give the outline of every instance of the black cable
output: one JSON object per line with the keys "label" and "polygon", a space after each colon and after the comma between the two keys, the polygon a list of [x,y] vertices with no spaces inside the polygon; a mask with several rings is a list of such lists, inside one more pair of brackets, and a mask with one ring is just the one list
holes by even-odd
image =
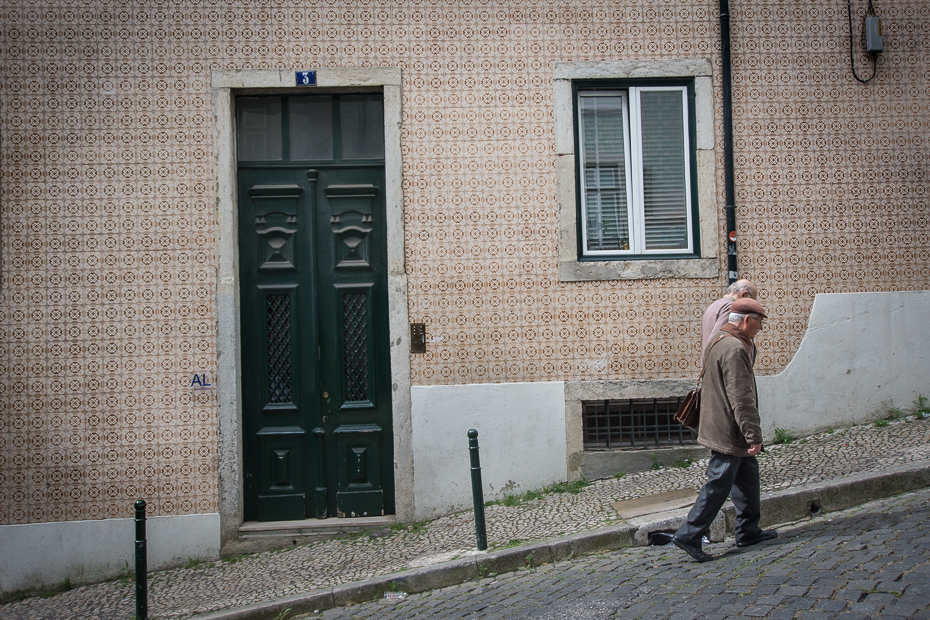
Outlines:
{"label": "black cable", "polygon": [[[873,75],[867,79],[863,79],[858,76],[855,69],[853,43],[853,26],[851,4],[851,0],[848,0],[849,35],[850,43],[850,61],[852,72],[856,80],[862,83],[867,83],[873,79],[877,73],[877,54],[870,54],[873,64]],[[872,0],[869,0],[867,16],[875,16],[874,6]]]}

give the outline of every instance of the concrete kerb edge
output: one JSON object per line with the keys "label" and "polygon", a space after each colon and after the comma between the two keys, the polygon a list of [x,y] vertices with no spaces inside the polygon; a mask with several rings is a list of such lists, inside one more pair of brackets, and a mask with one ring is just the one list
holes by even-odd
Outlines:
{"label": "concrete kerb edge", "polygon": [[333,596],[332,587],[328,589],[286,597],[267,602],[258,603],[229,610],[203,614],[196,614],[192,617],[201,620],[264,620],[328,610],[336,607]]}
{"label": "concrete kerb edge", "polygon": [[[814,483],[787,490],[770,493],[762,498],[762,527],[801,520],[819,514],[839,511],[876,500],[923,488],[930,487],[930,462],[922,461],[873,473],[857,474],[829,481]],[[733,532],[734,508],[727,506],[727,530]]]}
{"label": "concrete kerb edge", "polygon": [[595,553],[611,551],[626,547],[634,546],[634,537],[638,527],[625,523],[621,525],[607,527],[575,534],[540,543],[549,547],[551,561],[555,562],[567,560],[572,558]]}
{"label": "concrete kerb edge", "polygon": [[494,575],[542,565],[552,561],[550,549],[546,541],[544,542],[514,547],[475,556],[479,576]]}
{"label": "concrete kerb edge", "polygon": [[[666,530],[683,521],[688,511],[683,510],[673,518],[667,513],[659,520],[633,526],[622,524],[497,551],[470,556],[431,566],[396,573],[230,610],[194,616],[199,620],[269,620],[288,610],[294,615],[373,601],[383,597],[385,592],[398,591],[410,594],[464,583],[491,574],[500,574],[591,554],[644,545],[649,531]],[[930,487],[930,460],[873,473],[859,474],[767,494],[763,498],[763,527],[797,521],[814,515],[842,510],[876,500],[919,489]],[[733,533],[733,505],[724,508],[725,529],[727,534]]]}

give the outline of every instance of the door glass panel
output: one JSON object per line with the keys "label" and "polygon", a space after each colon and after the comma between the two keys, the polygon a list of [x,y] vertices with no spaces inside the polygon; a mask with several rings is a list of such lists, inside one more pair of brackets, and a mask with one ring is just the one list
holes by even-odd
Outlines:
{"label": "door glass panel", "polygon": [[342,148],[342,159],[382,159],[384,155],[384,127],[382,97],[378,95],[348,95],[341,98],[340,104]]}
{"label": "door glass panel", "polygon": [[293,403],[292,384],[291,341],[291,319],[290,296],[286,294],[273,294],[267,296],[266,309],[267,341],[268,395],[269,403]]}
{"label": "door glass panel", "polygon": [[368,351],[367,301],[365,293],[348,293],[343,296],[343,312],[345,379],[346,401],[369,401]]}
{"label": "door glass panel", "polygon": [[282,157],[281,100],[277,97],[265,97],[259,98],[246,97],[237,99],[238,119],[238,156],[240,161],[280,161]]}
{"label": "door glass panel", "polygon": [[332,98],[327,96],[290,97],[289,104],[290,138],[290,160],[331,160],[333,156],[332,105]]}

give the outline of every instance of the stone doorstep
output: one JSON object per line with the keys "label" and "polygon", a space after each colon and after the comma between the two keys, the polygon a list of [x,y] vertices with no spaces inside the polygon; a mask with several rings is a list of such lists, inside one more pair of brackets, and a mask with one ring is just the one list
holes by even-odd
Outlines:
{"label": "stone doorstep", "polygon": [[239,526],[238,531],[240,537],[277,536],[314,536],[322,534],[343,534],[394,526],[397,518],[393,515],[358,518],[335,518],[264,522],[246,521]]}
{"label": "stone doorstep", "polygon": [[[344,605],[368,602],[382,598],[386,592],[395,590],[414,593],[455,585],[489,575],[566,560],[574,557],[645,544],[649,532],[677,529],[687,516],[687,508],[634,518],[634,523],[613,526],[522,546],[491,552],[484,552],[444,563],[378,577],[224,611],[194,616],[199,620],[271,620],[288,609],[291,616],[325,610]],[[764,528],[779,523],[792,523],[818,514],[837,511],[906,492],[930,487],[930,460],[868,474],[859,474],[767,494],[762,498]],[[732,533],[734,508],[728,503],[710,529],[712,540],[721,532]]]}
{"label": "stone doorstep", "polygon": [[220,551],[220,556],[233,556],[243,554],[259,553],[292,547],[309,542],[328,539],[344,535],[389,528],[397,523],[395,515],[377,517],[312,519],[270,522],[245,522],[239,527],[237,538],[225,542]]}

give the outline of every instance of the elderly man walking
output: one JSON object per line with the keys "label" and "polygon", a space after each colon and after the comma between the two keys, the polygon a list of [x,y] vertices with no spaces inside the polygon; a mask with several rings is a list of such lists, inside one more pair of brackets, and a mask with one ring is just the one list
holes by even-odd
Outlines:
{"label": "elderly man walking", "polygon": [[761,327],[766,315],[761,304],[749,297],[733,301],[727,323],[712,338],[706,357],[701,398],[698,443],[712,450],[707,472],[708,478],[688,516],[685,524],[675,532],[672,542],[700,563],[714,559],[702,549],[702,539],[729,495],[736,509],[735,537],[737,546],[744,547],[777,537],[776,530],[760,530],[761,507],[759,470],[756,455],[762,451],[762,436],[753,366],[754,347],[752,340]]}
{"label": "elderly man walking", "polygon": [[728,321],[731,306],[734,301],[745,298],[756,299],[757,295],[757,290],[754,284],[745,278],[731,284],[726,294],[720,299],[711,304],[705,311],[702,317],[701,348],[701,360],[703,361],[710,340]]}

